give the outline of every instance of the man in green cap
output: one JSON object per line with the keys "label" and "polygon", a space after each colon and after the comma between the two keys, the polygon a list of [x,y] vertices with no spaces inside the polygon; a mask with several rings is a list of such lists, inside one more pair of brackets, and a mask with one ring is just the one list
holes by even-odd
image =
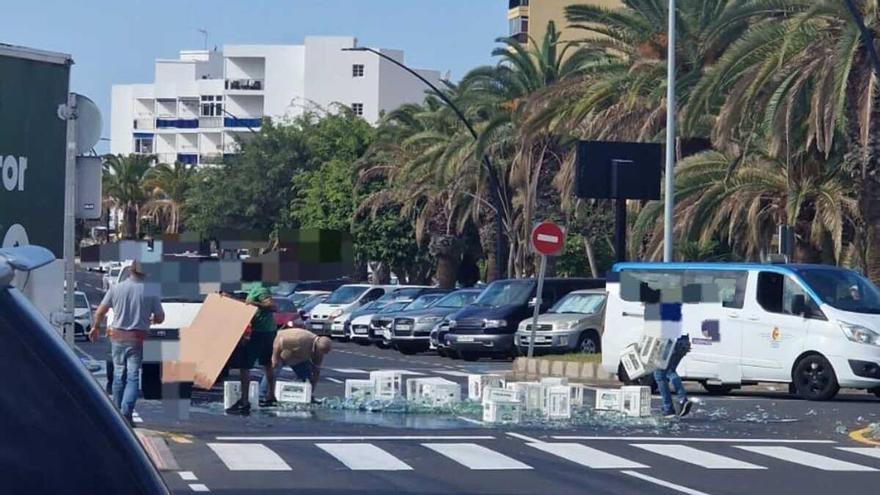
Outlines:
{"label": "man in green cap", "polygon": [[251,408],[248,397],[250,378],[249,371],[257,361],[263,367],[268,381],[274,381],[273,370],[271,363],[272,350],[277,331],[277,327],[272,313],[277,310],[269,289],[261,285],[256,285],[249,292],[245,302],[258,308],[251,321],[251,334],[244,346],[238,348],[238,366],[240,371],[241,391],[241,398],[226,411],[227,413],[244,415],[249,414]]}

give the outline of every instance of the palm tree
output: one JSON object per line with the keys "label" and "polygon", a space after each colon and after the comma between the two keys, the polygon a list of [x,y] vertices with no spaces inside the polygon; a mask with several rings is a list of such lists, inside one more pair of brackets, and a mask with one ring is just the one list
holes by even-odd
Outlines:
{"label": "palm tree", "polygon": [[123,239],[133,239],[139,237],[141,211],[149,196],[145,182],[145,178],[156,160],[155,156],[132,154],[126,156],[121,155],[105,155],[103,165],[103,192],[108,206],[123,211],[123,221],[120,229]]}
{"label": "palm tree", "polygon": [[158,220],[160,225],[164,223],[166,233],[177,234],[180,230],[180,211],[186,199],[187,194],[192,185],[196,172],[194,168],[177,161],[173,166],[166,164],[159,164],[149,170],[144,176],[144,185],[151,194],[152,198],[144,206],[145,212]]}
{"label": "palm tree", "polygon": [[[877,90],[877,77],[872,71],[864,40],[842,1],[832,0],[754,0],[743,5],[742,16],[751,20],[750,31],[732,45],[696,88],[691,102],[685,110],[685,122],[694,122],[707,113],[717,113],[718,120],[714,134],[718,143],[736,145],[743,155],[754,146],[752,138],[756,131],[771,137],[768,151],[775,156],[785,156],[795,150],[813,151],[831,162],[846,150],[846,167],[854,180],[857,203],[855,242],[862,267],[873,280],[880,279],[880,186],[877,175],[880,170],[880,94]],[[870,29],[880,28],[880,12],[876,0],[856,2]]]}

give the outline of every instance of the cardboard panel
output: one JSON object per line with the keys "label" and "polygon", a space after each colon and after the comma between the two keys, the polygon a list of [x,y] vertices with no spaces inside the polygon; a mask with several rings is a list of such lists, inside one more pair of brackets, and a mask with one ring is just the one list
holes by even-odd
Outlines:
{"label": "cardboard panel", "polygon": [[210,389],[217,379],[255,313],[258,309],[231,298],[223,297],[217,294],[211,294],[206,299],[191,325],[181,331],[180,363],[195,363],[194,387],[204,389]]}

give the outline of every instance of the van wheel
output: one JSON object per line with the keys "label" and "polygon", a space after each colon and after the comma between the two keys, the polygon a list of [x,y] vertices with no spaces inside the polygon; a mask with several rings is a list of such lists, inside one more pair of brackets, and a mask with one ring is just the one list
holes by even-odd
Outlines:
{"label": "van wheel", "polygon": [[582,332],[577,345],[578,352],[586,354],[596,354],[600,352],[600,347],[601,345],[597,334],[591,330]]}
{"label": "van wheel", "polygon": [[876,388],[870,391],[877,397],[880,398],[880,387]]}
{"label": "van wheel", "polygon": [[710,384],[703,382],[702,385],[705,390],[711,395],[727,395],[736,388],[739,388],[731,385],[714,384]]}
{"label": "van wheel", "polygon": [[840,388],[834,371],[830,363],[823,356],[814,354],[805,357],[796,364],[793,376],[793,383],[798,396],[806,400],[819,401],[829,400],[836,396]]}

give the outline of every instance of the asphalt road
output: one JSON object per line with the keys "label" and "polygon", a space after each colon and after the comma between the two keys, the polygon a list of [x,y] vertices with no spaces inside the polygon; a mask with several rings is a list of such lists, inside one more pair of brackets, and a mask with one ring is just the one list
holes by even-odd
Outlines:
{"label": "asphalt road", "polygon": [[[632,419],[596,414],[589,407],[576,412],[572,422],[556,423],[530,417],[517,425],[498,426],[483,424],[477,408],[438,412],[350,411],[339,407],[345,379],[366,378],[371,370],[401,369],[407,377],[441,376],[466,386],[466,374],[510,370],[509,361],[461,362],[430,355],[404,356],[394,351],[339,343],[328,357],[315,396],[329,398],[322,406],[256,410],[248,417],[226,416],[222,410],[222,388],[194,393],[189,419],[181,419],[158,401],[140,401],[137,408],[141,427],[163,432],[177,467],[163,473],[175,493],[209,492],[229,494],[347,494],[351,493],[390,494],[604,494],[779,494],[873,493],[880,484],[880,449],[855,442],[846,433],[880,420],[880,400],[862,392],[844,391],[836,401],[821,403],[801,401],[787,395],[783,386],[758,387],[721,397],[705,396],[697,385],[691,389],[698,402],[690,418],[666,420],[657,415],[659,400],[655,396],[653,418]],[[80,290],[97,290],[93,302],[100,296],[94,274],[79,274]],[[102,359],[107,343],[80,343],[84,351]],[[590,405],[595,398],[589,390],[584,402]]]}

